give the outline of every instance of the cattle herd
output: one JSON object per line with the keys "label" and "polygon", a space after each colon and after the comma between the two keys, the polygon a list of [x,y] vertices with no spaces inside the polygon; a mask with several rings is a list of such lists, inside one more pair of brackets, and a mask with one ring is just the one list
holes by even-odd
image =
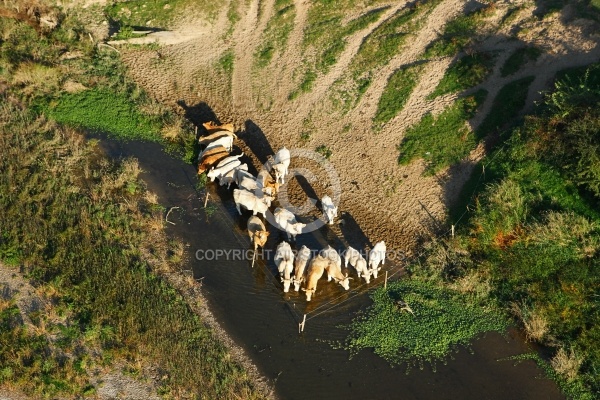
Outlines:
{"label": "cattle herd", "polygon": [[[291,158],[289,150],[283,147],[263,166],[256,177],[248,171],[248,165],[239,161],[243,154],[231,155],[235,137],[233,124],[217,125],[211,122],[203,124],[208,134],[199,138],[199,144],[204,147],[198,158],[198,174],[206,173],[208,178],[213,182],[218,179],[221,186],[234,184],[238,187],[232,191],[237,211],[242,215],[241,206],[254,214],[248,220],[247,229],[255,251],[266,244],[269,233],[264,224],[257,214],[261,214],[264,219],[280,186],[285,183]],[[284,241],[276,248],[274,260],[279,272],[285,293],[293,283],[295,291],[299,291],[303,282],[307,302],[316,293],[317,283],[326,271],[329,281],[333,280],[341,285],[345,290],[349,290],[349,282],[352,278],[342,271],[341,258],[337,251],[328,246],[313,257],[310,249],[304,246],[295,254],[288,242]],[[350,264],[355,270],[358,276],[369,283],[372,275],[376,279],[381,266],[385,263],[386,247],[384,242],[380,241],[368,252],[368,263],[358,250],[348,247],[343,253],[345,269]],[[287,233],[288,241],[295,240],[296,235],[301,233],[306,224],[297,221],[295,215],[285,208],[277,207],[272,214],[279,227]],[[324,219],[331,225],[337,216],[337,208],[330,197],[326,195],[321,200]]]}

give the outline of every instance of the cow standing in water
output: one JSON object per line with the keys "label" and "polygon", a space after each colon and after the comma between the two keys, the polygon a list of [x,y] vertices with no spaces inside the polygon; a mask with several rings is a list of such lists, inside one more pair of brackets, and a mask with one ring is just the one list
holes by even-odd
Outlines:
{"label": "cow standing in water", "polygon": [[293,281],[295,291],[299,291],[301,283],[304,281],[304,273],[309,260],[311,255],[311,252],[309,248],[303,245],[299,252],[297,253],[294,264],[295,270]]}
{"label": "cow standing in water", "polygon": [[290,246],[288,242],[283,242],[278,245],[275,255],[274,260],[280,274],[282,282],[284,286],[284,292],[288,292],[290,285],[292,281],[292,276],[294,265],[294,255]]}
{"label": "cow standing in water", "polygon": [[366,261],[359,251],[351,247],[348,247],[344,254],[345,268],[349,264],[354,267],[357,273],[359,278],[363,278],[367,284],[370,282],[371,271],[369,269]]}
{"label": "cow standing in water", "polygon": [[307,281],[306,288],[302,288],[306,295],[306,301],[311,301],[312,297],[316,292],[317,285],[318,281],[323,275],[326,268],[330,262],[330,260],[324,257],[319,254],[311,260],[309,268],[307,274]]}
{"label": "cow standing in water", "polygon": [[249,235],[251,241],[254,246],[254,253],[259,247],[264,248],[270,232],[267,231],[264,224],[259,217],[255,216],[251,216],[248,221],[247,226]]}

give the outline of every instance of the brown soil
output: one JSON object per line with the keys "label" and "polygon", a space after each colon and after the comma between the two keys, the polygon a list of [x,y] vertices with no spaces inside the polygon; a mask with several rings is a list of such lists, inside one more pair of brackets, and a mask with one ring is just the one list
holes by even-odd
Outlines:
{"label": "brown soil", "polygon": [[[274,0],[241,2],[238,12],[242,17],[229,36],[226,7],[213,24],[187,22],[178,31],[151,38],[162,43],[160,50],[122,49],[123,60],[131,67],[132,77],[157,99],[182,112],[186,111],[202,119],[209,119],[212,112],[222,122],[234,122],[240,134],[240,147],[247,153],[253,152],[257,163],[266,161],[266,153],[281,147],[314,149],[323,143],[332,151],[330,160],[339,176],[342,188],[340,209],[355,220],[372,243],[384,239],[390,249],[412,250],[419,239],[439,232],[447,217],[447,207],[451,205],[476,163],[484,154],[483,146],[479,146],[464,163],[430,177],[423,177],[424,161],[417,161],[407,166],[397,165],[397,149],[406,129],[427,113],[437,113],[453,102],[457,95],[442,96],[433,100],[426,99],[427,94],[434,90],[452,60],[448,58],[431,61],[426,65],[418,83],[402,112],[376,133],[372,133],[371,122],[388,79],[398,68],[418,61],[426,46],[438,37],[446,23],[464,10],[465,2],[458,0],[445,0],[428,15],[423,26],[387,65],[374,74],[374,80],[357,106],[343,116],[330,101],[330,88],[344,73],[365,37],[406,3],[390,2],[389,7],[376,22],[347,38],[346,48],[329,72],[318,76],[313,90],[289,102],[288,95],[299,85],[298,69],[304,60],[301,41],[310,3],[302,0],[294,1],[296,11],[293,31],[285,50],[275,55],[270,65],[262,70],[255,68],[253,55],[261,41],[261,34],[273,12]],[[567,67],[584,65],[597,61],[600,55],[599,36],[592,22],[573,18],[574,11],[569,8],[540,20],[534,16],[535,6],[527,1],[511,23],[502,27],[501,22],[512,3],[498,3],[486,23],[487,37],[470,51],[498,51],[497,64],[491,76],[480,87],[490,92],[480,112],[470,123],[474,129],[491,109],[492,102],[499,89],[509,82],[528,75],[536,77],[529,92],[527,112],[540,97],[540,92],[549,88],[556,72]],[[528,44],[542,48],[545,52],[536,62],[525,65],[516,75],[501,77],[499,68],[513,51]],[[234,52],[234,69],[231,77],[219,68],[218,59],[229,50]],[[320,178],[310,185],[318,198],[332,191]],[[289,187],[292,198],[301,203],[300,185]],[[301,167],[302,160],[292,160],[292,167]],[[310,132],[310,138],[302,141],[301,132]]]}

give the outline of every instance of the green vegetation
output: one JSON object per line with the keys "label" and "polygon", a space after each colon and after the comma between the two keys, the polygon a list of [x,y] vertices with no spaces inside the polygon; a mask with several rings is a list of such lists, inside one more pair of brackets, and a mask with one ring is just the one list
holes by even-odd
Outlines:
{"label": "green vegetation", "polygon": [[448,357],[451,351],[459,345],[466,345],[481,333],[489,331],[504,331],[508,323],[500,312],[470,299],[465,294],[430,283],[411,279],[403,279],[389,284],[387,289],[379,288],[372,294],[373,305],[350,324],[350,334],[343,346],[353,353],[365,348],[373,348],[375,353],[381,356],[391,363],[396,364],[405,362],[409,364],[442,361]]}
{"label": "green vegetation", "polygon": [[295,14],[295,8],[292,0],[276,0],[274,6],[274,16],[268,21],[267,26],[263,34],[263,39],[255,54],[256,62],[259,67],[265,67],[271,60],[275,52],[283,50],[287,42],[289,35],[293,29]]}
{"label": "green vegetation", "polygon": [[316,51],[316,55],[307,56],[302,72],[304,75],[301,81],[300,89],[292,92],[288,97],[291,101],[301,93],[310,91],[318,73],[326,73],[335,62],[346,46],[346,38],[356,32],[365,28],[377,20],[387,7],[373,9],[349,21],[344,21],[353,3],[349,0],[336,2],[325,1],[312,4],[308,14],[308,22],[304,32],[303,45],[306,54],[312,54],[312,51]]}
{"label": "green vegetation", "polygon": [[132,103],[126,95],[105,90],[91,89],[76,93],[66,93],[56,100],[40,105],[40,111],[57,122],[101,132],[107,132],[120,139],[136,138],[155,141],[161,139],[161,121],[157,118],[151,119],[147,116],[140,113],[139,109]]}
{"label": "green vegetation", "polygon": [[234,54],[232,50],[228,50],[221,56],[218,62],[219,66],[229,75],[231,75],[233,71],[234,65]]}
{"label": "green vegetation", "polygon": [[104,11],[107,16],[112,23],[117,25],[122,29],[128,29],[135,27],[143,29],[144,27],[165,28],[169,28],[177,18],[183,18],[183,11],[188,12],[199,12],[210,18],[215,18],[220,9],[226,4],[223,0],[211,1],[205,0],[201,1],[181,0],[132,0],[125,3],[119,2],[112,2],[107,5]]}
{"label": "green vegetation", "polygon": [[453,240],[435,242],[429,246],[420,261],[409,268],[414,278],[444,282],[448,287],[468,290],[496,302],[510,313],[523,328],[529,340],[545,344],[555,350],[549,362],[539,360],[569,396],[578,399],[593,399],[600,390],[600,382],[597,372],[600,368],[600,353],[597,344],[600,339],[600,311],[597,298],[600,285],[600,211],[597,203],[600,159],[597,121],[600,116],[600,68],[594,65],[587,72],[569,71],[556,84],[554,92],[547,95],[537,114],[526,118],[523,125],[512,130],[502,146],[484,160],[486,167],[473,212]]}
{"label": "green vegetation", "polygon": [[432,174],[445,167],[458,162],[468,155],[471,150],[475,148],[477,141],[472,131],[467,125],[467,121],[473,118],[477,109],[485,98],[487,92],[481,90],[471,96],[461,98],[441,113],[435,116],[428,114],[423,117],[421,121],[407,130],[403,140],[398,147],[400,154],[398,159],[400,164],[407,164],[415,158],[424,158],[427,163],[426,174]]}
{"label": "green vegetation", "polygon": [[346,43],[345,38],[375,22],[385,10],[385,8],[380,8],[372,10],[357,17],[349,21],[343,22],[346,10],[340,2],[324,2],[315,4],[310,8],[308,18],[309,22],[305,30],[304,41],[304,47],[312,46],[319,50],[315,65],[316,69],[321,72],[327,72],[328,68],[334,64],[345,47]]}
{"label": "green vegetation", "polygon": [[542,50],[537,47],[533,46],[528,46],[516,50],[505,62],[500,71],[502,77],[510,76],[518,71],[526,64],[531,61],[535,61],[542,54]]}
{"label": "green vegetation", "polygon": [[[240,366],[232,362],[225,348],[215,340],[212,333],[189,308],[181,296],[153,272],[145,259],[152,254],[154,268],[172,268],[168,263],[183,249],[167,245],[162,234],[163,210],[153,204],[136,176],[140,169],[135,161],[127,160],[120,166],[115,166],[96,156],[94,143],[86,144],[81,138],[9,103],[4,96],[0,117],[0,143],[6,150],[0,164],[0,205],[4,216],[0,222],[3,248],[17,249],[21,265],[25,265],[29,276],[39,288],[52,287],[60,304],[66,304],[74,313],[74,324],[56,327],[64,338],[54,344],[62,348],[71,348],[93,328],[112,333],[111,339],[98,343],[103,357],[137,358],[141,356],[153,360],[168,372],[169,379],[165,384],[192,392],[201,388],[203,395],[222,398],[245,392],[252,398],[253,389]],[[74,364],[61,364],[45,358],[54,353],[42,354],[39,362],[29,363],[25,352],[8,365],[13,380],[29,393],[80,393],[87,369],[74,373]],[[2,347],[0,359],[9,360],[12,346],[34,349],[46,346],[40,337],[17,326],[5,339],[12,341]],[[102,360],[90,359],[93,366]]]}
{"label": "green vegetation", "polygon": [[498,93],[492,104],[492,112],[488,113],[484,120],[476,130],[476,138],[479,140],[492,133],[496,133],[499,129],[507,128],[507,126],[514,122],[516,118],[523,109],[528,95],[528,90],[530,85],[533,81],[535,77],[527,77],[511,82],[504,86]]}
{"label": "green vegetation", "polygon": [[[0,44],[0,58],[7,66],[7,79],[19,96],[32,104],[33,108],[58,122],[89,131],[100,131],[122,139],[140,139],[162,141],[170,152],[188,160],[196,149],[192,126],[149,97],[127,77],[125,68],[112,49],[89,47],[84,28],[69,16],[66,16],[63,24],[49,35],[38,37],[36,31],[29,25],[8,19],[3,19],[0,28],[6,29],[8,39]],[[71,59],[61,58],[61,52],[81,52],[82,56]],[[27,38],[27,45],[17,37]]]}
{"label": "green vegetation", "polygon": [[288,96],[288,100],[293,100],[299,96],[300,94],[309,92],[311,90],[314,83],[316,81],[317,75],[314,71],[309,69],[305,73],[298,89],[291,92]]}
{"label": "green vegetation", "polygon": [[475,54],[463,56],[449,67],[444,76],[434,91],[427,97],[430,99],[449,93],[454,93],[463,91],[482,83],[491,72],[494,64],[494,58],[492,54],[486,53],[475,53]]}
{"label": "green vegetation", "polygon": [[488,6],[474,11],[465,15],[461,15],[447,23],[441,38],[431,43],[427,48],[424,55],[426,58],[441,57],[451,57],[464,50],[472,44],[476,36],[477,30],[482,24],[482,22],[489,12],[493,11],[493,3]]}
{"label": "green vegetation", "polygon": [[385,89],[380,97],[376,114],[373,120],[373,126],[377,129],[392,119],[401,111],[417,83],[418,76],[424,67],[421,65],[415,65],[401,68],[392,74],[389,79]]}
{"label": "green vegetation", "polygon": [[328,159],[331,157],[332,153],[331,149],[330,149],[325,145],[320,145],[314,150],[317,152],[327,159]]}
{"label": "green vegetation", "polygon": [[404,44],[407,37],[415,32],[420,26],[424,18],[439,4],[440,0],[432,0],[424,3],[418,3],[413,6],[401,10],[378,26],[364,39],[358,52],[350,64],[348,73],[343,76],[336,84],[336,89],[332,97],[333,101],[344,111],[348,111],[357,104],[370,85],[374,71],[391,60]]}
{"label": "green vegetation", "polygon": [[[52,308],[30,315],[33,325],[23,325],[13,302],[0,301],[0,384],[8,384],[34,397],[52,397],[93,395],[94,389],[90,382],[93,371],[136,360],[155,365],[164,375],[159,392],[170,397],[261,398],[250,379],[215,336],[184,299],[162,276],[162,272],[178,270],[183,254],[183,244],[168,242],[163,233],[164,210],[138,179],[139,167],[134,160],[126,160],[117,166],[103,158],[93,141],[87,141],[72,129],[57,123],[90,130],[102,130],[121,138],[161,140],[171,150],[191,158],[193,132],[184,121],[150,99],[125,75],[124,68],[112,50],[93,47],[87,39],[87,31],[70,15],[64,15],[60,27],[39,37],[31,25],[7,17],[0,20],[0,61],[3,85],[0,95],[0,144],[5,150],[0,160],[0,262],[19,267]],[[60,57],[67,53],[78,54],[74,57]],[[193,281],[185,291],[193,290]]]}

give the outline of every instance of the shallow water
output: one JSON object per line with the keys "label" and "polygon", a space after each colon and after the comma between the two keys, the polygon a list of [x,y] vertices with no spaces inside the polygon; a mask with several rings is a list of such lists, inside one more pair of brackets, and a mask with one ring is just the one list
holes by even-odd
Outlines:
{"label": "shallow water", "polygon": [[[194,256],[199,249],[206,258],[212,258],[216,249],[241,252],[251,247],[245,228],[249,213],[238,216],[230,191],[209,183],[210,202],[217,210],[209,217],[203,210],[204,194],[195,190],[196,177],[194,168],[163,153],[158,144],[141,142],[120,143],[103,139],[100,145],[114,158],[133,156],[138,159],[143,170],[141,177],[158,197],[161,204],[167,207],[179,207],[170,213],[169,218],[175,225],[166,224],[168,232],[181,238],[188,246],[188,266],[202,282],[203,291],[216,318],[237,344],[242,347],[266,378],[273,382],[278,396],[283,399],[483,399],[564,399],[553,381],[543,378],[543,372],[530,360],[519,363],[498,360],[529,350],[517,331],[511,330],[504,337],[496,333],[490,333],[473,342],[470,350],[460,348],[445,365],[437,364],[435,373],[428,364],[422,370],[415,368],[406,375],[406,367],[392,367],[370,351],[362,351],[350,360],[348,351],[334,349],[329,343],[343,340],[346,332],[338,326],[350,321],[355,312],[369,305],[368,289],[383,283],[383,273],[375,282],[357,289],[357,280],[352,281],[351,291],[345,291],[338,285],[321,280],[315,299],[307,304],[302,292],[283,293],[273,262],[258,259],[253,269],[249,260],[198,260]],[[340,250],[343,243],[325,226],[317,233],[300,235],[294,248],[298,249],[304,244],[313,249],[320,249],[328,243]],[[272,230],[266,248],[274,251],[276,244],[285,239],[283,234]],[[304,333],[298,334],[298,325],[304,313],[308,313]],[[385,263],[391,275],[397,270]]]}

